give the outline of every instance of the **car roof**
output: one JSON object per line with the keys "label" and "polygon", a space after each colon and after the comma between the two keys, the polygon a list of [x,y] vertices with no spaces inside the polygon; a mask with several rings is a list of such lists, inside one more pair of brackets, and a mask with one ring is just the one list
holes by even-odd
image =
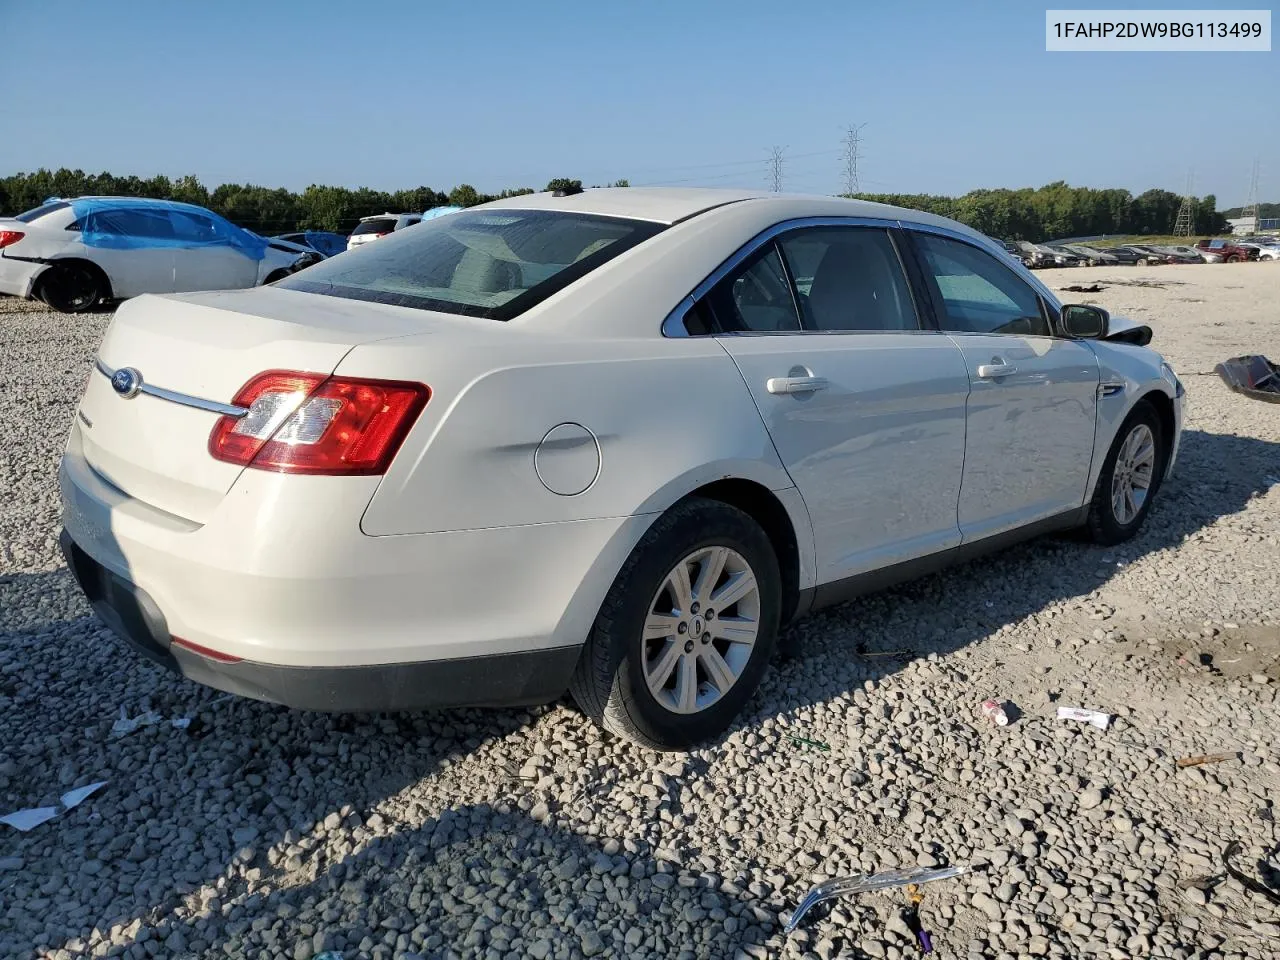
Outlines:
{"label": "car roof", "polygon": [[507,209],[558,210],[587,214],[644,220],[666,224],[673,224],[715,208],[737,203],[770,204],[776,207],[778,221],[797,216],[829,216],[905,219],[918,223],[929,223],[981,235],[951,220],[923,212],[876,202],[821,195],[794,194],[719,188],[626,187],[622,188],[591,188],[564,197],[544,192],[496,200],[470,209]]}

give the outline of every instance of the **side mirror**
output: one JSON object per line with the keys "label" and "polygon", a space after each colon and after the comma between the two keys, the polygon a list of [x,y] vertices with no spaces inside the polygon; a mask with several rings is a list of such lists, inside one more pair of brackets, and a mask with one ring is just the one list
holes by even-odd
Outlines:
{"label": "side mirror", "polygon": [[1109,325],[1109,312],[1099,307],[1084,305],[1064,305],[1061,310],[1061,325],[1065,334],[1071,337],[1083,339],[1103,339],[1107,336]]}

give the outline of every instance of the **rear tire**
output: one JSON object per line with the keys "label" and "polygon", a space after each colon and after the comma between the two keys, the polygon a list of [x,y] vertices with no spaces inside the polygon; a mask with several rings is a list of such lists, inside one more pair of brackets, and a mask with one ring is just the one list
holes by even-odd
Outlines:
{"label": "rear tire", "polygon": [[1225,262],[1228,263],[1237,263],[1242,262],[1243,258],[1238,255],[1232,255],[1226,257]]}
{"label": "rear tire", "polygon": [[55,311],[73,314],[86,312],[92,309],[109,294],[109,287],[100,270],[90,264],[77,262],[63,264],[55,263],[40,276],[37,296]]}
{"label": "rear tire", "polygon": [[1136,405],[1118,431],[1105,460],[1089,510],[1087,529],[1091,540],[1102,545],[1113,545],[1129,539],[1137,533],[1145,520],[1160,486],[1167,458],[1167,441],[1164,437],[1160,419],[1152,405],[1144,399]]}
{"label": "rear tire", "polygon": [[693,497],[673,507],[650,528],[621,569],[598,614],[570,684],[571,695],[583,712],[605,731],[657,750],[681,750],[717,737],[727,729],[756,690],[776,646],[781,604],[781,578],[777,559],[765,531],[744,511],[717,501]]}

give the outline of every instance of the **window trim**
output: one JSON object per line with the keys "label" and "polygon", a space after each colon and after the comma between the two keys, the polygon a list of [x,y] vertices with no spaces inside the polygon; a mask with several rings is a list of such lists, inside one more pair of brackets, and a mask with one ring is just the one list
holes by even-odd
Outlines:
{"label": "window trim", "polygon": [[1047,297],[1048,290],[1037,282],[1029,283],[1012,264],[1004,262],[990,250],[957,232],[939,229],[917,229],[917,225],[904,225],[906,234],[917,232],[936,235],[949,240],[967,245],[976,251],[988,255],[996,265],[1003,268],[1015,279],[1025,285],[1035,298],[1041,317],[1049,332],[1047,336],[1039,333],[1021,334],[946,330],[941,319],[946,313],[945,301],[935,279],[931,276],[924,259],[924,254],[914,235],[907,238],[911,248],[911,256],[918,271],[923,293],[930,302],[934,322],[938,331],[943,333],[967,336],[1031,336],[1046,339],[1075,339],[1062,336],[1059,329],[1060,306],[1055,298]]}

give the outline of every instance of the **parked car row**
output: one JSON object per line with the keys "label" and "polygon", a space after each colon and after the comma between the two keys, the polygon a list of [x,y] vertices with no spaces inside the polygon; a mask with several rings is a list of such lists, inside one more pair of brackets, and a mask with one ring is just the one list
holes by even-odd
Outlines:
{"label": "parked car row", "polygon": [[160,294],[204,290],[239,289],[271,283],[345,251],[427,219],[458,211],[459,207],[439,207],[421,214],[385,214],[362,218],[351,237],[328,231],[300,231],[266,238],[238,226],[210,210],[195,205],[143,198],[94,196],[69,199],[51,198],[40,206],[10,218],[0,217],[0,294],[36,299],[61,312],[84,312],[107,300],[120,300],[146,293]]}
{"label": "parked car row", "polygon": [[1280,260],[1280,239],[1272,237],[1255,237],[1242,240],[1216,238],[1200,240],[1195,246],[1142,244],[1138,243],[1109,247],[1103,247],[1082,243],[1032,243],[1028,241],[999,241],[1010,257],[1033,269],[1053,267],[1177,264],[1204,263],[1233,263],[1257,260]]}

